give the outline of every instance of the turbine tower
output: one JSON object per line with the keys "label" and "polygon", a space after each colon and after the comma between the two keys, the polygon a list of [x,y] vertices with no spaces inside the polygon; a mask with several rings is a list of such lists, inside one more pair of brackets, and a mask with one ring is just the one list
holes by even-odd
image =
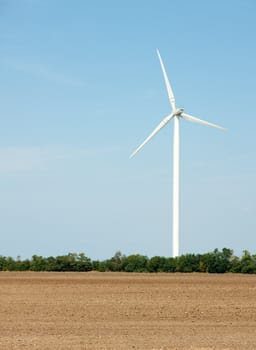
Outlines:
{"label": "turbine tower", "polygon": [[180,128],[179,124],[181,119],[182,119],[203,125],[210,126],[218,129],[225,130],[224,128],[215,124],[197,118],[185,113],[183,108],[176,108],[174,94],[167,76],[164,65],[162,59],[158,50],[157,49],[157,53],[160,63],[163,74],[166,87],[171,107],[173,112],[163,119],[160,123],[153,131],[137,149],[131,154],[130,159],[145,146],[144,145],[150,141],[169,121],[173,119],[174,123],[173,144],[173,215],[172,238],[173,240],[172,245],[173,257],[179,256],[180,213]]}

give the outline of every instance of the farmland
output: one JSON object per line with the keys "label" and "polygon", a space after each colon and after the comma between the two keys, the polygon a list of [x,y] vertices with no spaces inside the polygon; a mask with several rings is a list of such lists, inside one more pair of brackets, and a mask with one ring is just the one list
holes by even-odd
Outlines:
{"label": "farmland", "polygon": [[217,349],[256,349],[256,277],[252,275],[228,274],[147,274],[99,272],[78,273],[28,272],[0,272],[0,349],[58,349],[161,349],[198,349],[202,350]]}

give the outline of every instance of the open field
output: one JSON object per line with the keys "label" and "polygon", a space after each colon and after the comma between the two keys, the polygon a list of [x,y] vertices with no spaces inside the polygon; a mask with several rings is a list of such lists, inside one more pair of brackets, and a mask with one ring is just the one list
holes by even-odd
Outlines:
{"label": "open field", "polygon": [[42,350],[51,349],[167,349],[224,349],[256,349],[256,276],[248,275],[166,274],[85,273],[35,273],[31,272],[19,273],[0,272],[0,349],[38,349]]}

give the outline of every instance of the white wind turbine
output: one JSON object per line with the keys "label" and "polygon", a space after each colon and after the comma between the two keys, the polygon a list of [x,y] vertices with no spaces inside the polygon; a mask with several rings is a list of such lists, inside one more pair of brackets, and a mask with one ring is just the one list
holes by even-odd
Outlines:
{"label": "white wind turbine", "polygon": [[189,121],[204,125],[213,127],[219,129],[225,130],[225,129],[215,124],[197,118],[185,113],[183,108],[176,108],[174,95],[163,64],[159,51],[157,49],[157,54],[160,62],[170,103],[173,112],[163,119],[160,123],[153,131],[137,149],[131,154],[130,159],[139,151],[143,148],[145,144],[149,142],[170,120],[174,120],[173,148],[173,242],[172,246],[173,250],[173,257],[179,256],[179,230],[180,222],[179,213],[180,207],[179,203],[180,191],[180,151],[180,138],[179,123],[181,118]]}

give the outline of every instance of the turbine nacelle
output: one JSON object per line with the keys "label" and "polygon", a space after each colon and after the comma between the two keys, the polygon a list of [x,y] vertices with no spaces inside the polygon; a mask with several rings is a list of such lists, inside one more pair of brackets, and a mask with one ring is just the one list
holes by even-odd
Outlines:
{"label": "turbine nacelle", "polygon": [[180,115],[184,112],[184,108],[180,108],[176,109],[173,113],[173,115],[178,116],[182,116]]}

